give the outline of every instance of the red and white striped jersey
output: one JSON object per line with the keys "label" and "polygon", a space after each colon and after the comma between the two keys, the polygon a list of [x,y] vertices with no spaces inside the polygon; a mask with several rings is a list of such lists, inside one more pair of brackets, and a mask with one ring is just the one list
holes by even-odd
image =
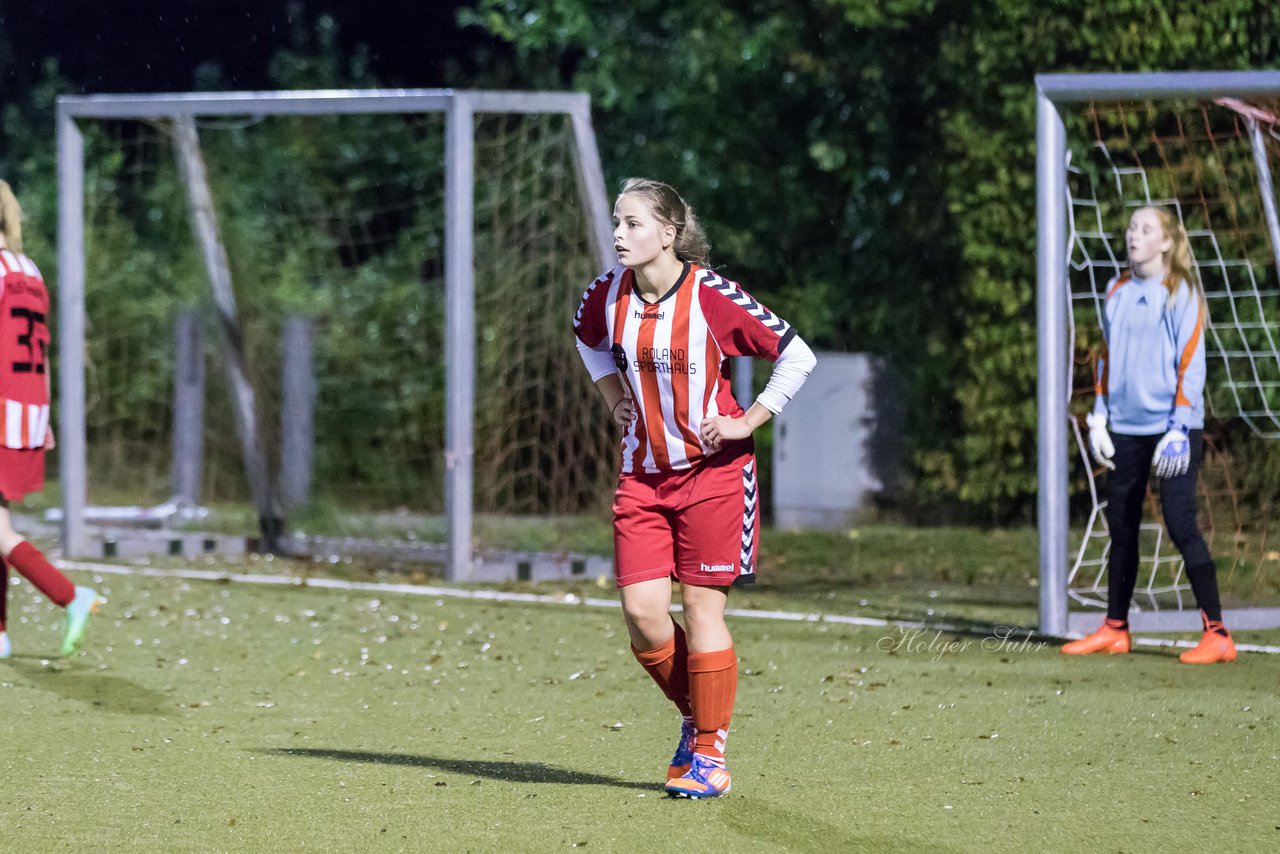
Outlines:
{"label": "red and white striped jersey", "polygon": [[5,249],[0,251],[0,446],[19,449],[40,448],[44,446],[49,420],[49,399],[46,361],[50,337],[47,325],[49,298],[42,276],[34,263],[24,255]]}
{"label": "red and white striped jersey", "polygon": [[587,348],[612,354],[625,387],[636,404],[638,414],[622,440],[622,473],[662,473],[686,469],[713,452],[700,441],[700,426],[704,417],[719,415],[740,416],[743,411],[731,392],[727,356],[756,356],[774,362],[795,334],[791,326],[751,297],[739,285],[697,265],[686,263],[678,282],[656,303],[647,303],[636,290],[633,271],[619,265],[593,282],[584,294],[573,324],[576,336]]}

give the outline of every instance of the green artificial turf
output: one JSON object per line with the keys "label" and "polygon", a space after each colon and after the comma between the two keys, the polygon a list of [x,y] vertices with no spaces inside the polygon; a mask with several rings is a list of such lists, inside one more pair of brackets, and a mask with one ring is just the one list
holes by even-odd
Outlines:
{"label": "green artificial turf", "polygon": [[111,596],[81,655],[58,659],[62,615],[22,583],[11,592],[9,623],[16,657],[0,664],[0,698],[4,705],[0,831],[23,850],[212,850],[615,851],[1046,851],[1275,850],[1280,838],[1279,656],[1245,655],[1234,665],[1190,668],[1165,651],[1080,659],[986,636],[733,619],[741,678],[729,754],[735,791],[719,802],[668,801],[659,787],[678,726],[676,715],[631,657],[617,611],[581,607],[489,604],[416,596],[77,574]]}

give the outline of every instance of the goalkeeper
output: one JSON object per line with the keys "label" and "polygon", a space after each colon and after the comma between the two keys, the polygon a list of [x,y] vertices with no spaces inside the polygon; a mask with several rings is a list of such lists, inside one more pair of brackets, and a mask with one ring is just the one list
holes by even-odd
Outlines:
{"label": "goalkeeper", "polygon": [[1196,515],[1196,481],[1203,454],[1206,302],[1192,265],[1187,234],[1181,224],[1166,210],[1146,206],[1133,214],[1125,236],[1131,268],[1108,283],[1102,321],[1103,345],[1097,367],[1095,409],[1087,417],[1090,449],[1096,461],[1110,471],[1106,488],[1108,523],[1112,542],[1108,560],[1108,614],[1101,629],[1061,648],[1066,654],[1128,653],[1130,645],[1127,617],[1137,578],[1142,512],[1151,471],[1157,476],[1165,526],[1184,560],[1187,575],[1202,616],[1204,631],[1200,644],[1180,655],[1181,662],[1205,664],[1235,660],[1236,648],[1222,620],[1216,568],[1198,526]]}

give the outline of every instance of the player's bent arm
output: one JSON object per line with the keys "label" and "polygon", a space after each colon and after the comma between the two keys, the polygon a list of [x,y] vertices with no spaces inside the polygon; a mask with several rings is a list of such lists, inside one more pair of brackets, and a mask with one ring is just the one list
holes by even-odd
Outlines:
{"label": "player's bent arm", "polygon": [[619,374],[615,373],[603,377],[596,381],[596,386],[600,391],[609,410],[611,419],[614,424],[625,429],[630,425],[635,418],[637,413],[635,403],[626,392]]}
{"label": "player's bent arm", "polygon": [[[614,423],[625,428],[635,417],[635,405],[626,392],[619,374],[617,365],[611,352],[593,347],[585,343],[579,338],[576,343],[579,354],[593,381],[600,391]],[[599,346],[603,346],[607,339],[602,339]]]}
{"label": "player's bent arm", "polygon": [[594,383],[607,375],[616,375],[618,369],[612,353],[607,350],[600,350],[589,346],[577,338],[576,343],[578,352]]}
{"label": "player's bent arm", "polygon": [[816,357],[808,346],[798,335],[794,335],[780,354],[775,364],[769,381],[758,397],[753,409],[758,405],[766,409],[771,415],[779,413],[801,388],[816,364]]}
{"label": "player's bent arm", "polygon": [[745,412],[742,419],[752,432],[772,418],[775,413],[757,401]]}
{"label": "player's bent arm", "polygon": [[703,419],[700,429],[701,438],[710,446],[718,449],[724,440],[740,440],[749,437],[757,427],[768,421],[774,414],[757,401],[741,416],[735,418],[723,415],[707,417]]}
{"label": "player's bent arm", "polygon": [[704,419],[701,430],[702,438],[717,448],[722,440],[745,439],[782,409],[799,390],[816,364],[816,358],[805,342],[797,336],[793,336],[775,363],[773,373],[768,384],[748,410],[739,418],[720,416]]}
{"label": "player's bent arm", "polygon": [[596,380],[595,384],[601,393],[607,407],[612,411],[623,400],[628,396],[619,375],[615,372]]}

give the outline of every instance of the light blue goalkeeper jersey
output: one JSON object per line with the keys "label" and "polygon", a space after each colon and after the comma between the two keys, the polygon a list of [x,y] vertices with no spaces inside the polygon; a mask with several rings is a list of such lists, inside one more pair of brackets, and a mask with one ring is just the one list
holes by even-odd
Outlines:
{"label": "light blue goalkeeper jersey", "polygon": [[1165,433],[1171,420],[1192,429],[1204,427],[1204,393],[1206,366],[1204,331],[1206,317],[1201,299],[1185,281],[1180,283],[1172,300],[1161,278],[1141,279],[1126,271],[1108,284],[1103,315],[1103,345],[1096,369],[1095,412],[1107,415],[1111,431],[1122,434],[1145,435]]}

